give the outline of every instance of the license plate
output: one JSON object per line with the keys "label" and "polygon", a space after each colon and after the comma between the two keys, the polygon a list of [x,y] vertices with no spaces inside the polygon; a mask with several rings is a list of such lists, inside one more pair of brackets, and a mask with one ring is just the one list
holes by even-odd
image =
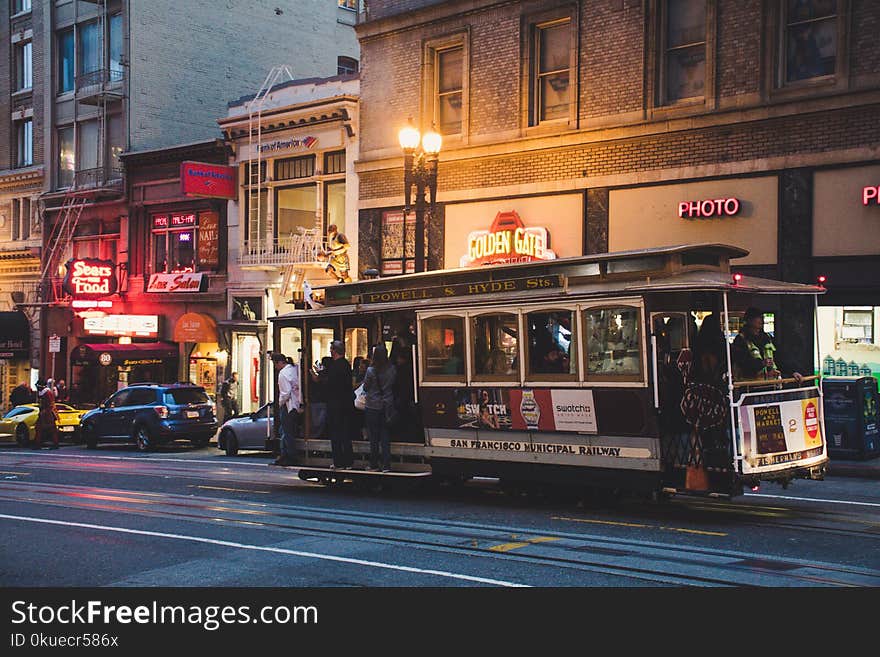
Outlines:
{"label": "license plate", "polygon": [[199,416],[199,412],[197,411],[186,411],[186,417],[189,418],[198,418]]}
{"label": "license plate", "polygon": [[60,428],[59,426],[59,431],[64,432],[73,432],[75,428],[76,427],[70,426],[61,426]]}

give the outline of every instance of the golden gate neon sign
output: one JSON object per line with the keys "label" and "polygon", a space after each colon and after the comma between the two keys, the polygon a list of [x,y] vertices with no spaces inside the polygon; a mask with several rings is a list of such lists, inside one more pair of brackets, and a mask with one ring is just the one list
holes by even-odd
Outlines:
{"label": "golden gate neon sign", "polygon": [[549,233],[545,227],[526,227],[516,211],[498,212],[489,230],[473,231],[468,236],[467,254],[462,256],[460,264],[464,267],[478,265],[555,259],[557,255],[549,248]]}

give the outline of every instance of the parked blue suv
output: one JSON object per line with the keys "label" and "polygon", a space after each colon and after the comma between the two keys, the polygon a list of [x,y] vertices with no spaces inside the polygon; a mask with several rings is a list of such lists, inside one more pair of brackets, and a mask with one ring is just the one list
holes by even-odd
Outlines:
{"label": "parked blue suv", "polygon": [[139,451],[146,451],[155,446],[178,440],[188,440],[198,447],[204,447],[216,433],[218,427],[214,407],[203,387],[187,384],[152,384],[142,383],[129,386],[115,393],[97,408],[86,413],[81,419],[82,435],[87,447],[93,450],[100,442],[135,442]]}

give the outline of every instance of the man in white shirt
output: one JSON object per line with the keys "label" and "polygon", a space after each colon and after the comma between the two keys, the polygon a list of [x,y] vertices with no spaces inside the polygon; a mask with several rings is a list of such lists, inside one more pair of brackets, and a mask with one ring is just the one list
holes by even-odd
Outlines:
{"label": "man in white shirt", "polygon": [[302,407],[302,398],[299,369],[298,365],[281,353],[274,353],[272,357],[273,365],[278,375],[278,385],[279,393],[278,402],[279,424],[281,439],[281,454],[274,464],[279,465],[292,465],[294,460],[294,445],[298,424],[297,416]]}

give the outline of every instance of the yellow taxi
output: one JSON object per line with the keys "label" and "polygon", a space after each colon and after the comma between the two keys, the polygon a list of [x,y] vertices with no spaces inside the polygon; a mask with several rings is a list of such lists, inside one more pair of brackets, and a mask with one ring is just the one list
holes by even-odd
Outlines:
{"label": "yellow taxi", "polygon": [[[0,420],[0,442],[10,442],[14,440],[21,446],[26,446],[36,438],[36,425],[39,413],[39,406],[35,404],[26,404],[15,407],[6,413]],[[57,424],[60,439],[78,440],[80,435],[80,419],[88,411],[74,408],[66,404],[56,403],[59,419]]]}

